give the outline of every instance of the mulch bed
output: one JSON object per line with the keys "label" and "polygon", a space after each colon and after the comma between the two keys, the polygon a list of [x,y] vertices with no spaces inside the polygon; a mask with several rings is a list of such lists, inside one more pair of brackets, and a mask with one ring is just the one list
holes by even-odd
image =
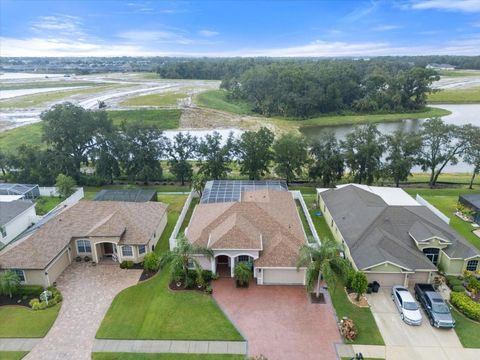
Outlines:
{"label": "mulch bed", "polygon": [[169,284],[169,288],[170,290],[179,291],[196,291],[200,292],[205,293],[205,287],[203,287],[199,288],[195,286],[194,288],[186,288],[183,283],[182,284],[181,282],[179,287],[176,282],[170,282]]}
{"label": "mulch bed", "polygon": [[141,275],[139,280],[140,282],[143,281],[147,280],[151,278],[155,275],[156,275],[158,271],[151,272],[147,271],[144,269]]}
{"label": "mulch bed", "polygon": [[13,295],[12,299],[8,296],[6,296],[0,295],[0,306],[11,305],[15,305],[24,306],[30,308],[29,304],[30,300],[34,298],[38,298],[38,296],[31,296],[33,295],[27,296],[18,296]]}

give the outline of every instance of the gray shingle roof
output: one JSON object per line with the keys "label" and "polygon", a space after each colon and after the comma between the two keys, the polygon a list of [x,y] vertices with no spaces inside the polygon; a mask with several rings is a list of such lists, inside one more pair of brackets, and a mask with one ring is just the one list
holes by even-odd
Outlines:
{"label": "gray shingle roof", "polygon": [[467,205],[474,208],[476,210],[480,210],[480,194],[466,194],[468,195],[464,195],[460,196],[460,200]]}
{"label": "gray shingle roof", "polygon": [[424,206],[390,206],[377,195],[352,185],[341,188],[329,190],[320,194],[325,203],[350,250],[352,256],[357,266],[362,269],[388,261],[409,269],[435,269],[434,265],[422,254],[409,234],[412,229],[419,238],[437,236],[453,243],[444,250],[450,258],[467,258],[475,255],[479,252],[431,211]]}
{"label": "gray shingle roof", "polygon": [[0,227],[6,224],[19,215],[29,208],[33,206],[33,202],[26,200],[17,200],[9,202],[0,202]]}

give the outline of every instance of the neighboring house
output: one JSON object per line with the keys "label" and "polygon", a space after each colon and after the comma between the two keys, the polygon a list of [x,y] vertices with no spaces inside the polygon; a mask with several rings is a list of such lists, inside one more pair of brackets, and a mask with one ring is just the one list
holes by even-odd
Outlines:
{"label": "neighboring house", "polygon": [[55,216],[30,235],[16,242],[0,252],[0,269],[13,269],[18,273],[24,283],[50,286],[70,263],[78,256],[83,257],[87,256],[97,263],[106,258],[118,261],[129,260],[137,263],[142,261],[145,254],[153,250],[166,225],[167,219],[167,204],[154,202],[140,203],[126,202],[90,201],[81,201]]}
{"label": "neighboring house", "polygon": [[193,244],[211,249],[214,254],[213,258],[208,256],[197,256],[198,260],[204,269],[208,269],[215,273],[233,277],[235,265],[239,262],[247,262],[252,264],[253,275],[259,285],[282,284],[305,285],[305,268],[296,269],[296,264],[299,248],[307,241],[292,193],[288,191],[284,182],[220,181],[208,182],[199,205],[195,207],[189,224],[185,232],[187,239]]}
{"label": "neighboring house", "polygon": [[155,190],[143,189],[113,189],[111,190],[102,190],[95,195],[94,201],[118,201],[137,202],[158,201],[157,197],[157,193]]}
{"label": "neighboring house", "polygon": [[21,200],[3,201],[9,196],[0,195],[0,221],[0,248],[1,248],[9,243],[29,227],[36,222],[35,204],[28,200]]}
{"label": "neighboring house", "polygon": [[429,64],[425,67],[428,69],[441,70],[455,70],[455,66],[454,65],[446,64],[441,64],[431,63],[433,64]]}
{"label": "neighboring house", "polygon": [[339,186],[335,189],[317,189],[319,205],[324,217],[336,240],[343,245],[345,255],[357,269],[366,272],[369,281],[378,281],[381,285],[390,286],[397,284],[409,285],[418,282],[429,282],[440,267],[446,274],[459,275],[466,269],[473,271],[480,269],[480,251],[463,238],[428,208],[420,204],[401,189],[350,184]]}
{"label": "neighboring house", "polygon": [[473,212],[473,216],[474,222],[475,222],[480,225],[480,194],[470,194],[466,195],[463,195],[459,197],[459,202],[466,207],[472,210]]}
{"label": "neighboring house", "polygon": [[0,183],[0,195],[19,195],[25,199],[35,199],[40,196],[39,186],[35,184],[20,184],[4,183]]}

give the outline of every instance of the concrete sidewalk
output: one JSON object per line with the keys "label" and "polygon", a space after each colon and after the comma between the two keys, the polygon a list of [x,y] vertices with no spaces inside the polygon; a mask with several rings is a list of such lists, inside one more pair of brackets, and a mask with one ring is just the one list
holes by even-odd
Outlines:
{"label": "concrete sidewalk", "polygon": [[43,338],[0,338],[0,351],[31,351]]}
{"label": "concrete sidewalk", "polygon": [[243,341],[189,341],[167,340],[102,340],[96,339],[93,348],[93,352],[127,352],[150,353],[181,353],[204,354],[236,354],[247,355],[247,343]]}

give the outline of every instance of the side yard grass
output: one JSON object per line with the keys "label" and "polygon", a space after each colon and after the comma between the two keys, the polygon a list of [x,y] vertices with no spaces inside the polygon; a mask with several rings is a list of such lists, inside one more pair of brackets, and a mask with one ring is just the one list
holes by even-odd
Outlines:
{"label": "side yard grass", "polygon": [[96,353],[92,353],[92,360],[245,360],[245,357],[242,355],[224,354],[192,354],[170,353],[111,353],[105,352],[101,353],[100,352]]}
{"label": "side yard grass", "polygon": [[453,307],[452,312],[456,322],[455,330],[458,336],[460,341],[464,347],[469,348],[480,348],[480,324],[470,320],[461,314],[455,309]]}
{"label": "side yard grass", "polygon": [[37,215],[44,215],[54,208],[60,203],[64,200],[64,198],[58,197],[41,196],[36,200],[35,204],[36,212]]}
{"label": "side yard grass", "polygon": [[28,353],[29,352],[17,351],[0,351],[0,359],[5,360],[19,360],[26,356]]}
{"label": "side yard grass", "polygon": [[60,305],[54,305],[56,306],[39,311],[34,311],[28,308],[21,306],[4,306],[0,307],[0,324],[8,324],[8,326],[0,326],[0,338],[40,338],[45,336],[53,324],[57,316],[60,309]]}

